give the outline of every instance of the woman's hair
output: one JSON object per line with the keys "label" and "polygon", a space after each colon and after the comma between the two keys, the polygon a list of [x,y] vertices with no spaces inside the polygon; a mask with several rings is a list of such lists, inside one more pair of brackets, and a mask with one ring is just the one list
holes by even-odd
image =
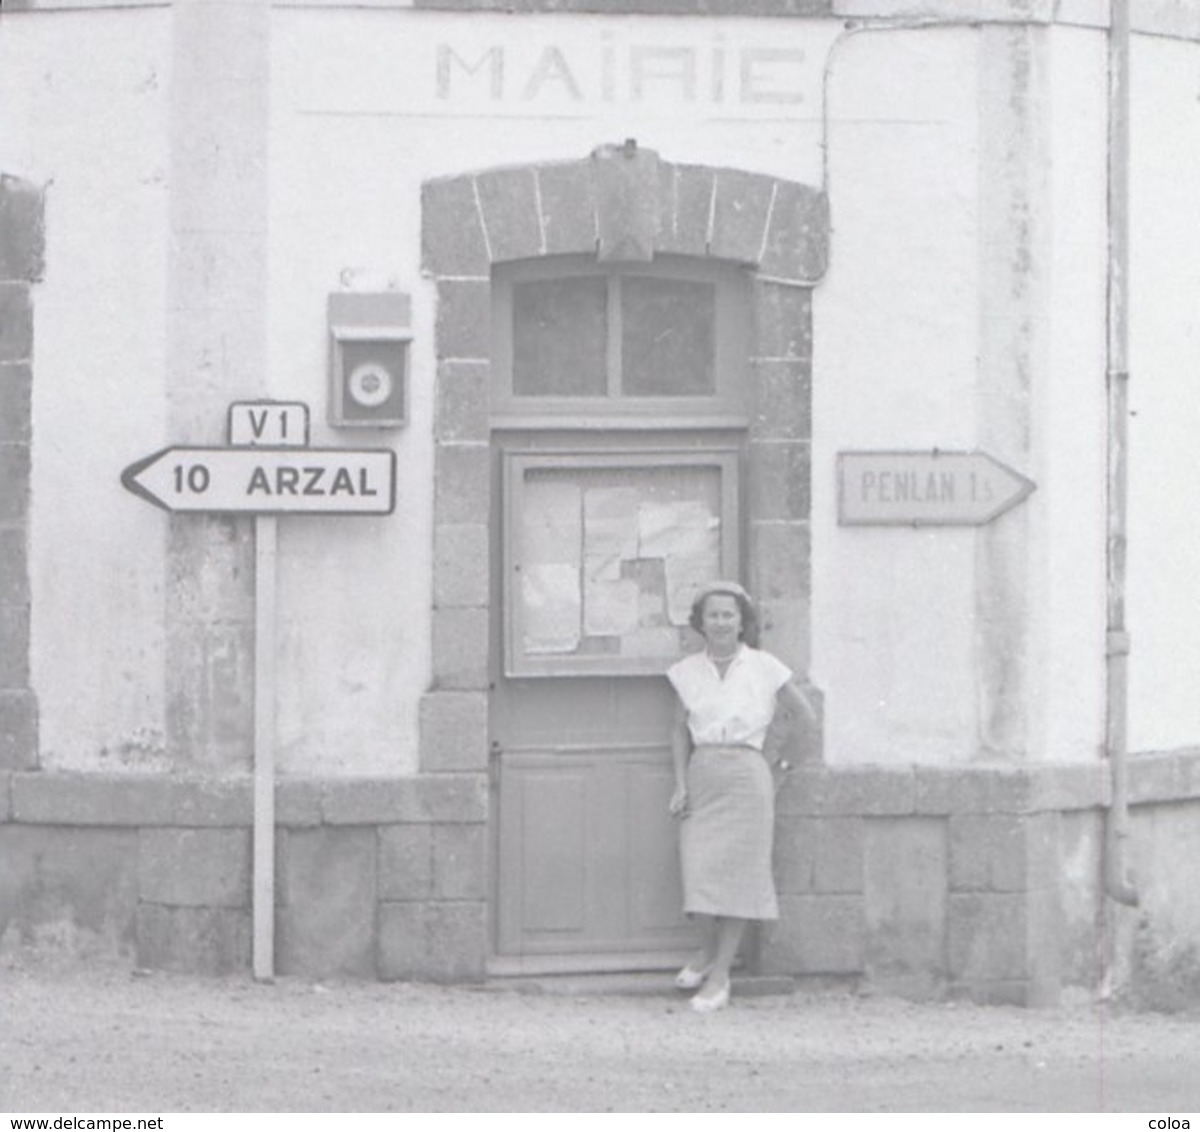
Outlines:
{"label": "woman's hair", "polygon": [[702,634],[704,605],[709,597],[720,595],[734,597],[741,614],[741,628],[740,639],[751,647],[757,648],[759,640],[759,626],[757,613],[753,604],[745,595],[731,590],[710,589],[701,593],[693,602],[689,622],[692,628]]}

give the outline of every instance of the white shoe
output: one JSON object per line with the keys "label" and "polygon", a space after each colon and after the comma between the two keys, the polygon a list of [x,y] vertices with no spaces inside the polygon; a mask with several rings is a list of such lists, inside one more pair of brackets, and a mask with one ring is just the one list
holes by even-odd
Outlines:
{"label": "white shoe", "polygon": [[712,966],[711,962],[701,967],[696,967],[690,962],[677,973],[674,982],[677,989],[684,990],[695,990],[703,984]]}
{"label": "white shoe", "polygon": [[728,1005],[730,1000],[730,983],[728,979],[717,993],[710,995],[705,995],[703,991],[693,997],[690,1001],[692,1009],[697,1012],[704,1013],[719,1011]]}

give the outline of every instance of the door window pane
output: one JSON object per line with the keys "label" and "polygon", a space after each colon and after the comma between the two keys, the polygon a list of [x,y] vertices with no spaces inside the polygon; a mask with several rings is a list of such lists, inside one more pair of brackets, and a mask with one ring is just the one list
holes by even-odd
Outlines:
{"label": "door window pane", "polygon": [[607,392],[606,344],[607,340],[607,283],[605,277],[596,275],[517,283],[513,287],[513,393],[518,396],[605,396]]}
{"label": "door window pane", "polygon": [[629,275],[621,279],[622,349],[622,392],[628,396],[701,396],[715,394],[715,353],[716,298],[715,287],[707,283]]}

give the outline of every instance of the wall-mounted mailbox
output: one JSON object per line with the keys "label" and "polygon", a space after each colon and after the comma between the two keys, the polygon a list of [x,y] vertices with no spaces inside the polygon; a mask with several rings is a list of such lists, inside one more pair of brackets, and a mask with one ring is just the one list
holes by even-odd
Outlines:
{"label": "wall-mounted mailbox", "polygon": [[411,308],[409,295],[398,292],[332,292],[328,298],[328,318],[330,338],[330,424],[336,427],[390,428],[404,425],[407,421],[409,350],[411,339]]}

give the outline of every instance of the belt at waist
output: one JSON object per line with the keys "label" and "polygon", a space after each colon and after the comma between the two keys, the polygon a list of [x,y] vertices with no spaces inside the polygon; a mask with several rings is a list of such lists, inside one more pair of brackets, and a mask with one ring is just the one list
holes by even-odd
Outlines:
{"label": "belt at waist", "polygon": [[694,753],[705,752],[732,754],[744,754],[748,753],[761,754],[761,750],[748,744],[699,744],[694,747]]}

